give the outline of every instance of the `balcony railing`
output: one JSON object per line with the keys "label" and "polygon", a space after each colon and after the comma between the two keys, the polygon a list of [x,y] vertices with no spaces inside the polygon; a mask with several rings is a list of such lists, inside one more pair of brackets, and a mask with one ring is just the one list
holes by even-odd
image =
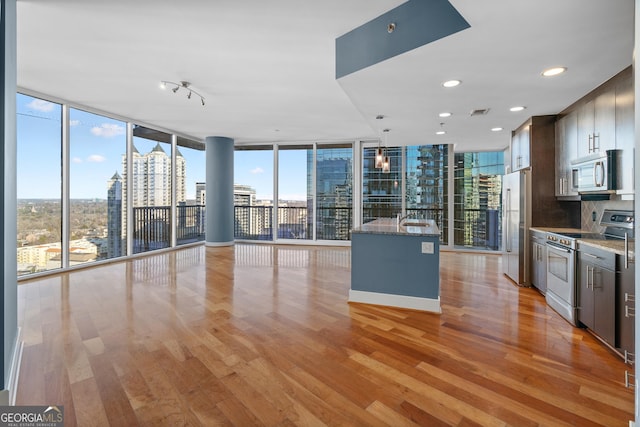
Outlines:
{"label": "balcony railing", "polygon": [[352,218],[352,207],[317,207],[316,222],[316,238],[319,240],[350,240],[353,221]]}
{"label": "balcony railing", "polygon": [[234,206],[234,239],[259,240],[273,240],[272,221],[273,221],[272,206],[248,206]]}
{"label": "balcony railing", "polygon": [[[161,206],[157,207],[133,207],[133,253],[139,253],[169,247],[171,243],[171,210],[169,206]],[[176,226],[176,241],[178,245],[193,242],[205,240],[205,205],[180,205],[176,206],[177,221]]]}
{"label": "balcony railing", "polygon": [[[238,205],[234,207],[235,212],[234,225],[234,235],[235,239],[256,240],[273,240],[273,206],[246,206]],[[332,207],[328,208],[320,207],[317,211],[317,223],[316,236],[317,240],[350,240],[352,225],[352,207]],[[296,239],[300,240],[313,239],[311,219],[307,207],[278,207],[278,215],[277,238],[282,239]]]}
{"label": "balcony railing", "polygon": [[171,228],[170,223],[171,218],[170,211],[170,207],[166,206],[160,207],[133,207],[133,253],[139,253],[169,247],[171,240],[170,232]]}
{"label": "balcony railing", "polygon": [[205,238],[205,205],[177,205],[177,216],[176,239],[178,245],[199,241],[203,241]]}
{"label": "balcony railing", "polygon": [[500,249],[501,233],[501,224],[499,210],[491,209],[470,209],[466,208],[461,212],[454,213],[454,244],[460,246],[496,250]]}
{"label": "balcony railing", "polygon": [[[461,213],[463,218],[456,217],[454,221],[454,244],[459,245],[497,250],[500,245],[500,219],[498,210],[476,209],[466,209]],[[133,250],[137,253],[169,247],[171,243],[170,209],[167,205],[160,207],[133,207]],[[273,206],[234,206],[234,239],[259,240],[273,240]],[[350,240],[352,224],[352,207],[318,207],[317,211],[316,226],[316,239],[321,240]],[[177,205],[176,241],[177,245],[205,240],[205,207],[201,205]],[[277,234],[278,239],[311,239],[313,235],[307,207],[279,207]],[[414,208],[405,210],[409,218],[434,219],[441,231],[441,238],[446,237],[446,227],[443,209],[426,209]]]}

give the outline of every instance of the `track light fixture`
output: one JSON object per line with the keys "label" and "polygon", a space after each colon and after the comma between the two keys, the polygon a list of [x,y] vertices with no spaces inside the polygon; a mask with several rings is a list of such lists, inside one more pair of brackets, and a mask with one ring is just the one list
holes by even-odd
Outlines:
{"label": "track light fixture", "polygon": [[176,93],[182,88],[188,91],[187,96],[188,99],[191,99],[193,93],[200,98],[202,106],[206,105],[205,104],[205,98],[195,90],[191,86],[190,82],[184,81],[180,81],[180,83],[177,83],[169,81],[161,81],[160,84],[161,89],[166,89],[167,85],[171,85],[176,86],[171,89],[172,93]]}

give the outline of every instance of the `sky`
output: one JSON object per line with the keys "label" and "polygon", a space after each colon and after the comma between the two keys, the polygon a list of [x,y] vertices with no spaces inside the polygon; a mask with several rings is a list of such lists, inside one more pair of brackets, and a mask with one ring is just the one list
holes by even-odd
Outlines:
{"label": "sky", "polygon": [[[61,198],[61,105],[19,94],[17,98],[17,198]],[[107,182],[116,172],[122,176],[122,157],[126,150],[126,123],[76,109],[70,109],[70,198],[75,199],[107,199]],[[273,199],[273,150],[236,152],[234,167],[234,183],[249,185],[255,188],[257,199]],[[306,150],[281,152],[279,180],[280,184],[279,195],[282,200],[306,200]],[[195,182],[205,182],[205,152],[178,147],[186,161],[186,185],[187,199],[195,199]],[[157,142],[135,137],[133,143],[142,155],[151,150]],[[170,154],[170,144],[161,144],[166,152]]]}

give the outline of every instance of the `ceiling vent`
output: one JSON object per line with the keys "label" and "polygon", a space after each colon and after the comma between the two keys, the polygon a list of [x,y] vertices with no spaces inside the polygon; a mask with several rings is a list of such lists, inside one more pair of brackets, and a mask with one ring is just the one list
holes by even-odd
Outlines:
{"label": "ceiling vent", "polygon": [[487,108],[485,109],[476,109],[471,111],[470,116],[479,116],[486,115],[489,111],[491,109]]}

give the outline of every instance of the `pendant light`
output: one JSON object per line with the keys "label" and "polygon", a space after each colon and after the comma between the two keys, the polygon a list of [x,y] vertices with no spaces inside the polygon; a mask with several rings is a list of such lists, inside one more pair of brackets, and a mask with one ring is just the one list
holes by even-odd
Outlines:
{"label": "pendant light", "polygon": [[382,164],[382,172],[385,173],[390,173],[390,159],[387,152],[386,153],[387,147],[387,137],[389,130],[390,129],[384,129],[383,132],[384,132],[385,140],[385,145],[384,143],[385,149],[384,158]]}
{"label": "pendant light", "polygon": [[383,166],[382,167],[382,172],[385,173],[390,173],[390,160],[388,155],[386,156],[384,156]]}
{"label": "pendant light", "polygon": [[[383,150],[381,147],[381,138],[379,138],[378,143],[378,148],[377,148],[375,157],[374,166],[377,169],[381,169],[383,168],[384,156]],[[375,120],[381,120],[385,117],[382,115],[377,115]]]}
{"label": "pendant light", "polygon": [[380,169],[383,168],[384,154],[382,149],[380,146],[380,142],[379,140],[379,145],[376,151],[375,161],[375,165],[374,165],[376,169]]}

